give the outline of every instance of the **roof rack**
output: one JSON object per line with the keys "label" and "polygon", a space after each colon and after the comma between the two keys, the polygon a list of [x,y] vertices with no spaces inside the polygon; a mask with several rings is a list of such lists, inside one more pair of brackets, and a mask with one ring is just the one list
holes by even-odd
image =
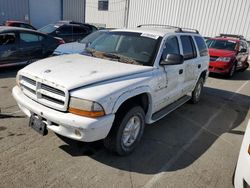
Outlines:
{"label": "roof rack", "polygon": [[195,33],[199,34],[199,31],[195,29],[187,28],[183,28],[175,26],[170,25],[154,24],[144,24],[136,26],[139,28],[142,27],[159,27],[168,28],[172,28],[176,29],[175,32],[182,32]]}
{"label": "roof rack", "polygon": [[228,34],[220,34],[219,38],[220,37],[222,37],[226,38],[226,37],[240,39],[245,40],[244,36],[242,35]]}

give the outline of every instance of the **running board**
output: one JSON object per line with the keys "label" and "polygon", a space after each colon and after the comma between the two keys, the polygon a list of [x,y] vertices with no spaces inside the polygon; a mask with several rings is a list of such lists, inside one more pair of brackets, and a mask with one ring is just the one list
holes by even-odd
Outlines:
{"label": "running board", "polygon": [[176,109],[191,99],[191,96],[187,96],[187,95],[183,97],[169,105],[157,112],[152,115],[152,120],[154,121],[158,120],[162,118]]}

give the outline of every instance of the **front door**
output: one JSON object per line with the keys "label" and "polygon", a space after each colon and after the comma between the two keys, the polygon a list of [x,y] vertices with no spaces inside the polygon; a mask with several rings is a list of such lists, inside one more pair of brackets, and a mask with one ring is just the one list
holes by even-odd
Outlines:
{"label": "front door", "polygon": [[[181,94],[183,82],[184,82],[184,64],[179,64],[177,65],[161,65],[157,72],[156,73],[157,81],[158,82],[156,90],[154,112],[156,112],[160,110],[179,99]],[[179,42],[176,36],[171,36],[166,39],[161,61],[162,61],[166,58],[167,54],[180,54]]]}
{"label": "front door", "polygon": [[10,33],[1,33],[0,36],[0,67],[2,66],[6,66],[7,64],[11,64],[16,63],[19,61],[18,52],[18,39],[16,35],[16,33],[12,32],[8,32]]}

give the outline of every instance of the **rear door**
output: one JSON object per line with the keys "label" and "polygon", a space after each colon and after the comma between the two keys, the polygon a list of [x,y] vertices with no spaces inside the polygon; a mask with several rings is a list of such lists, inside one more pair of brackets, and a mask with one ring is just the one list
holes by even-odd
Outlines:
{"label": "rear door", "polygon": [[42,40],[42,36],[36,33],[27,32],[23,31],[25,32],[20,32],[19,36],[20,40],[20,44],[21,56],[22,59],[27,61],[36,59],[40,59],[42,57],[43,51]]}
{"label": "rear door", "polygon": [[19,49],[18,48],[18,38],[16,33],[14,32],[8,32],[4,33],[0,33],[0,66],[4,66],[3,65],[16,63],[19,61],[20,61],[18,54]]}
{"label": "rear door", "polygon": [[191,92],[195,84],[196,79],[198,75],[196,75],[200,72],[196,70],[199,70],[201,67],[201,63],[199,62],[199,58],[198,58],[196,49],[192,36],[188,35],[181,35],[180,38],[182,44],[182,48],[184,60],[184,78],[183,89],[184,93],[186,93]]}

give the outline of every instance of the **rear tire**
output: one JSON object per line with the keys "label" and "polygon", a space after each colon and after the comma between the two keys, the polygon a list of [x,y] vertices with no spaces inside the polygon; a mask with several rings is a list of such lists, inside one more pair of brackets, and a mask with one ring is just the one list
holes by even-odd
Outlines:
{"label": "rear tire", "polygon": [[104,140],[104,146],[109,150],[116,153],[121,156],[127,155],[131,153],[135,148],[138,144],[143,134],[145,125],[145,114],[143,109],[139,106],[134,106],[130,108],[127,109],[129,109],[125,114],[120,112],[116,116],[115,120],[111,129],[108,135]]}
{"label": "rear tire", "polygon": [[201,97],[202,92],[203,90],[204,80],[201,76],[196,84],[195,88],[192,93],[192,94],[191,102],[194,104],[199,102]]}

